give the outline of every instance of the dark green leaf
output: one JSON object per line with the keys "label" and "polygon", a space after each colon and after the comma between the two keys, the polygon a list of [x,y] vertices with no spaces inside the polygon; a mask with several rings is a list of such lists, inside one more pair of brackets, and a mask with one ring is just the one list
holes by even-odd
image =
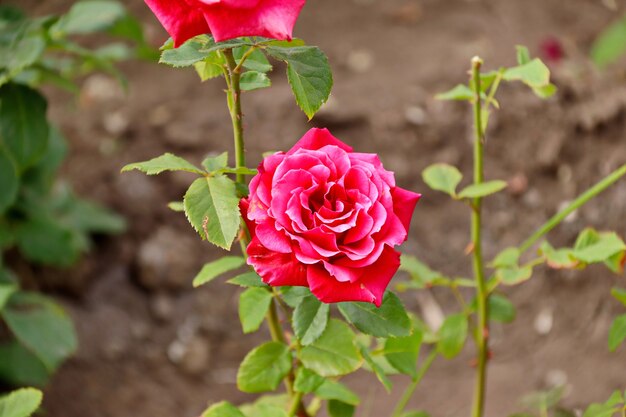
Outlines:
{"label": "dark green leaf", "polygon": [[300,358],[304,366],[314,371],[322,376],[328,377],[344,375],[352,372],[358,369],[361,365],[362,359],[355,344],[355,336],[347,324],[335,319],[331,319],[328,324],[324,332],[315,342],[308,346],[303,347],[300,353]]}
{"label": "dark green leaf", "polygon": [[4,213],[8,208],[12,206],[16,199],[18,194],[19,184],[19,179],[17,170],[12,160],[4,150],[0,143],[0,190],[3,190],[0,193],[0,214]]}
{"label": "dark green leaf", "polygon": [[626,290],[619,288],[614,287],[616,288],[612,288],[611,292],[612,296],[625,306],[626,306]]}
{"label": "dark green leaf", "polygon": [[258,330],[263,321],[272,301],[272,293],[265,288],[248,288],[241,294],[239,304],[239,316],[242,327],[245,334]]}
{"label": "dark green leaf", "polygon": [[46,218],[32,218],[26,222],[19,224],[15,231],[16,241],[17,245],[24,256],[31,261],[53,266],[68,267],[75,263],[78,259],[81,252],[84,248],[75,242],[75,237],[71,230],[65,227],[52,219]]}
{"label": "dark green leaf", "polygon": [[358,405],[360,402],[358,395],[349,389],[342,383],[326,379],[315,391],[316,395],[323,399],[340,401],[347,404],[354,405]]}
{"label": "dark green leaf", "polygon": [[462,179],[463,176],[457,168],[447,164],[439,163],[430,166],[422,172],[422,177],[425,183],[431,188],[448,194],[452,196],[456,196],[456,188]]}
{"label": "dark green leaf", "polygon": [[203,167],[210,173],[214,172],[227,167],[228,163],[228,152],[225,152],[217,156],[209,156],[204,159],[202,163]]}
{"label": "dark green leaf", "polygon": [[122,172],[127,172],[136,169],[149,175],[156,175],[166,171],[185,171],[204,175],[203,171],[184,159],[170,153],[165,153],[165,154],[148,161],[129,164],[122,168]]}
{"label": "dark green leaf", "polygon": [[410,411],[405,413],[400,417],[430,417],[430,414],[426,413],[428,412],[420,411]]}
{"label": "dark green leaf", "polygon": [[33,388],[23,388],[11,392],[4,396],[0,397],[0,417],[29,417],[38,409],[42,399],[42,392]]}
{"label": "dark green leaf", "polygon": [[184,197],[185,213],[190,223],[202,238],[222,248],[229,250],[236,236],[240,226],[239,200],[234,181],[224,176],[214,176],[206,178],[199,178],[193,182]]}
{"label": "dark green leaf", "polygon": [[319,338],[326,328],[329,318],[330,309],[328,304],[322,304],[315,296],[311,295],[302,299],[294,311],[292,320],[294,331],[300,342],[304,346],[309,345]]}
{"label": "dark green leaf", "polygon": [[229,272],[238,268],[245,264],[245,258],[238,256],[225,256],[215,261],[205,264],[193,281],[193,286],[196,287],[209,283],[217,277],[225,273]]}
{"label": "dark green leaf", "polygon": [[291,355],[288,347],[284,344],[276,342],[268,342],[252,350],[244,359],[239,368],[237,376],[237,386],[242,392],[255,393],[275,390],[278,386],[283,378],[289,373],[292,363]]}
{"label": "dark green leaf", "polygon": [[16,386],[22,385],[37,386],[44,386],[48,381],[50,374],[40,359],[16,341],[11,339],[11,341],[0,345],[0,376],[0,380],[6,383]]}
{"label": "dark green leaf", "polygon": [[468,332],[468,321],[464,314],[456,314],[447,317],[439,330],[439,340],[437,344],[437,349],[445,358],[450,359],[456,356],[461,352],[466,340]]}
{"label": "dark green leaf", "polygon": [[345,318],[363,333],[378,337],[395,337],[406,336],[410,334],[411,328],[410,320],[402,303],[396,295],[389,291],[385,293],[380,309],[371,303],[359,302],[350,302],[338,303],[339,310]]}
{"label": "dark green leaf", "polygon": [[353,417],[355,410],[355,406],[353,405],[347,404],[343,402],[335,400],[330,400],[328,403],[328,413],[330,417]]}
{"label": "dark green leaf", "polygon": [[498,192],[506,188],[508,184],[504,181],[496,180],[495,181],[483,182],[485,183],[471,185],[463,189],[459,194],[459,198],[473,198],[484,197]]}
{"label": "dark green leaf", "polygon": [[310,290],[306,287],[294,287],[286,286],[279,289],[282,294],[283,299],[290,307],[295,308],[300,304],[305,297],[311,294]]}
{"label": "dark green leaf", "polygon": [[390,393],[392,388],[392,384],[391,382],[385,373],[384,369],[376,362],[374,361],[366,347],[361,347],[360,351],[362,355],[366,362],[374,373],[383,386],[384,386],[388,393]]}
{"label": "dark green leaf", "polygon": [[14,84],[6,84],[0,88],[0,145],[13,161],[18,172],[22,172],[39,161],[44,154],[48,145],[49,127],[46,116],[47,104],[45,98],[36,91],[26,86]]}
{"label": "dark green leaf", "polygon": [[385,341],[384,348],[384,354],[391,366],[400,372],[415,378],[417,375],[417,362],[422,342],[422,332],[414,328],[413,334],[409,336],[398,338],[390,338]]}
{"label": "dark green leaf", "polygon": [[272,57],[287,62],[287,73],[289,82],[296,99],[297,103],[307,116],[311,119],[328,98],[332,89],[333,81],[332,73],[326,56],[319,48],[310,46],[288,47],[269,46],[266,50]]}
{"label": "dark green leaf", "polygon": [[[256,49],[251,53],[249,54],[244,62],[243,67],[244,67],[250,70],[259,72],[266,73],[272,70],[273,68],[261,50]],[[244,46],[233,49],[233,55],[235,59],[237,64],[239,64],[243,55],[251,48],[248,46]]]}
{"label": "dark green leaf", "polygon": [[238,285],[242,287],[267,287],[267,284],[264,283],[256,272],[249,272],[236,276],[226,282],[234,285]]}
{"label": "dark green leaf", "polygon": [[247,71],[241,75],[240,85],[241,91],[249,91],[269,87],[271,86],[271,81],[265,73],[253,71]]}
{"label": "dark green leaf", "polygon": [[10,299],[4,310],[0,313],[11,331],[20,342],[39,357],[49,371],[53,371],[77,349],[76,335],[71,320],[59,306],[48,298],[32,293],[16,293]]}
{"label": "dark green leaf", "polygon": [[494,321],[505,323],[510,323],[514,321],[516,317],[516,311],[514,306],[507,298],[502,295],[498,294],[492,294],[489,298],[489,318]]}
{"label": "dark green leaf", "polygon": [[609,333],[609,348],[611,352],[615,351],[618,347],[626,338],[626,315],[621,315],[616,318],[613,322],[610,328]]}
{"label": "dark green leaf", "polygon": [[306,368],[300,367],[297,372],[294,384],[294,390],[297,392],[308,393],[313,392],[320,386],[325,382],[325,379],[314,372]]}
{"label": "dark green leaf", "polygon": [[201,50],[208,42],[207,37],[203,35],[192,39],[175,49],[163,49],[159,62],[165,64],[175,67],[188,67],[209,57],[211,51],[206,52]]}

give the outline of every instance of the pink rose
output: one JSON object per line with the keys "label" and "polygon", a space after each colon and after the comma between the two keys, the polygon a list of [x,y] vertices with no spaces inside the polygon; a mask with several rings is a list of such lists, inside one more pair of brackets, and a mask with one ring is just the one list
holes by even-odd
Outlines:
{"label": "pink rose", "polygon": [[399,252],[392,249],[406,240],[412,213],[421,195],[396,187],[393,173],[385,170],[376,154],[357,153],[332,135],[327,129],[311,129],[290,151],[269,156],[259,165],[259,172],[250,182],[250,196],[242,201],[241,208],[252,237],[248,250],[248,262],[267,284],[274,286],[307,286],[322,302],[361,301],[370,302],[380,306],[387,285],[399,267]]}
{"label": "pink rose", "polygon": [[154,13],[173,39],[176,47],[193,37],[201,34],[212,33],[216,42],[244,36],[260,36],[283,40],[291,40],[292,31],[298,16],[306,0],[144,0]]}

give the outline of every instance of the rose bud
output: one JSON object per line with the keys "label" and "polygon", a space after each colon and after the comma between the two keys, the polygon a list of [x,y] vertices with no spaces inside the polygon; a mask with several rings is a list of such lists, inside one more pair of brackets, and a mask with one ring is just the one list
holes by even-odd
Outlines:
{"label": "rose bud", "polygon": [[174,41],[174,46],[178,47],[187,40],[197,35],[211,33],[217,42],[244,36],[260,36],[283,40],[290,40],[295,22],[306,0],[144,0],[170,35]]}
{"label": "rose bud", "polygon": [[420,195],[396,186],[393,172],[385,170],[376,154],[358,153],[323,129],[313,128],[286,153],[280,152],[265,158],[259,166],[257,175],[251,180],[249,197],[241,202],[242,214],[248,226],[252,239],[248,247],[248,262],[266,283],[273,286],[306,286],[322,302],[365,301],[380,306],[385,290],[400,264],[400,253],[393,248],[405,241],[414,209]]}

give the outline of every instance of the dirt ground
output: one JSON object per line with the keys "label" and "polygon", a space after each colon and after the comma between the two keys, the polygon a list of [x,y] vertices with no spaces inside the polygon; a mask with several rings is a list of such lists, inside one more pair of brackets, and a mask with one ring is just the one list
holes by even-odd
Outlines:
{"label": "dirt ground", "polygon": [[[512,180],[514,191],[492,197],[486,205],[486,255],[493,256],[499,248],[518,243],[566,202],[626,160],[626,79],[623,65],[599,73],[585,59],[593,38],[625,9],[611,10],[612,1],[588,0],[309,0],[294,33],[328,53],[336,81],[331,102],[310,124],[294,103],[281,64],[275,67],[272,89],[245,94],[244,105],[250,166],[258,164],[262,151],[288,149],[310,126],[324,126],[361,152],[379,152],[386,167],[395,171],[400,186],[423,193],[404,252],[415,254],[435,268],[454,276],[471,273],[469,260],[462,254],[468,242],[469,214],[464,207],[426,189],[419,173],[435,161],[457,164],[468,175],[471,165],[469,108],[462,104],[436,102],[432,95],[465,80],[470,58],[478,53],[490,68],[515,63],[515,44],[527,44],[535,55],[546,39],[559,39],[565,50],[565,60],[551,65],[560,94],[544,103],[520,86],[502,87],[501,110],[494,115],[488,134],[486,169],[490,178]],[[58,295],[75,319],[80,339],[80,351],[58,373],[46,389],[44,406],[48,417],[197,417],[208,403],[224,399],[245,403],[254,397],[238,393],[234,383],[238,362],[265,334],[243,336],[237,320],[237,289],[219,282],[193,291],[190,280],[203,263],[222,254],[197,238],[182,215],[167,210],[166,202],[180,199],[191,179],[185,175],[172,174],[150,179],[138,173],[119,174],[121,166],[170,151],[198,162],[208,153],[232,149],[230,127],[219,80],[201,85],[193,72],[143,62],[122,65],[131,85],[127,96],[102,74],[87,78],[79,101],[51,89],[51,114],[71,142],[71,154],[63,174],[81,195],[96,199],[128,217],[129,231],[121,237],[100,239],[93,253],[71,271],[44,271],[38,285]],[[598,267],[575,273],[539,269],[531,282],[507,290],[519,311],[515,323],[493,328],[493,359],[489,372],[487,416],[498,417],[520,410],[519,399],[527,393],[559,382],[568,384],[567,406],[578,407],[608,398],[613,389],[626,388],[626,347],[611,355],[607,349],[609,321],[624,309],[609,297],[609,288],[626,282]],[[436,363],[413,398],[412,405],[440,417],[467,416],[473,387],[470,345],[458,359]],[[626,182],[619,183],[549,236],[553,244],[571,244],[578,231],[587,226],[615,230],[626,236]],[[407,381],[399,376],[393,394],[387,394],[373,376],[348,378],[348,384],[367,398],[357,413],[359,417],[387,417]],[[151,42],[157,45],[167,37],[140,0],[127,0],[128,7],[143,19]],[[72,1],[13,0],[35,14],[65,9]],[[447,294],[435,291],[433,295],[446,312],[456,308]],[[420,312],[420,304],[414,294],[405,296],[407,307]]]}

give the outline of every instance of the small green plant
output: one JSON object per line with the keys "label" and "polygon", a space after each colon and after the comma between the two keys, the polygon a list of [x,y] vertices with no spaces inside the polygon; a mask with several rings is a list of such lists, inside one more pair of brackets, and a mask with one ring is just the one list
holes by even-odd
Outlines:
{"label": "small green plant", "polygon": [[32,388],[25,388],[23,389],[15,390],[3,396],[0,396],[0,417],[29,417],[37,411],[42,399],[42,394],[39,390]]}
{"label": "small green plant", "polygon": [[[76,3],[66,15],[29,18],[16,8],[0,6],[0,313],[9,335],[0,334],[0,380],[16,385],[41,385],[76,348],[76,338],[71,320],[54,301],[40,294],[21,290],[18,279],[10,269],[10,259],[4,259],[8,251],[19,254],[29,262],[56,267],[70,267],[91,247],[90,233],[120,233],[126,225],[122,218],[92,202],[77,197],[68,186],[58,180],[58,170],[66,155],[67,147],[61,132],[50,123],[47,116],[47,101],[38,88],[44,84],[52,84],[71,91],[79,91],[73,78],[97,70],[104,70],[123,80],[114,63],[118,60],[147,52],[140,26],[117,1],[97,0]],[[118,35],[132,40],[138,45],[138,52],[123,43],[111,43],[94,50],[83,47],[72,39],[82,36],[102,32]]]}

